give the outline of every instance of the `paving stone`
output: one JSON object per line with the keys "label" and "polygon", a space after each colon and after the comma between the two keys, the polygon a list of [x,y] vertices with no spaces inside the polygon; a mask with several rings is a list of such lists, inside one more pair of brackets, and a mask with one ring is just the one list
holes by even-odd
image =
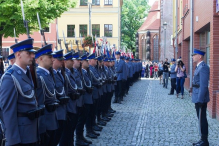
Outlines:
{"label": "paving stone", "polygon": [[[114,115],[111,121],[107,123],[107,124],[101,132],[99,138],[91,141],[93,142],[92,146],[161,146],[188,146],[195,142],[199,140],[198,129],[198,122],[194,105],[191,101],[188,92],[185,92],[184,99],[178,98],[174,95],[168,95],[170,88],[170,83],[168,89],[163,88],[159,83],[159,80],[149,79],[143,79],[138,81],[132,86],[131,85],[129,93],[126,98],[125,96],[122,104],[112,104],[112,108],[117,111]],[[208,117],[209,129],[209,140],[210,146],[219,146],[219,122],[216,120]]]}

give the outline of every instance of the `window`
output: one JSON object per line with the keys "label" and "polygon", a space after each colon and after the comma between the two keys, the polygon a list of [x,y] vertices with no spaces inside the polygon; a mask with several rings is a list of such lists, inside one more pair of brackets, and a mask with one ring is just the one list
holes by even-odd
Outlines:
{"label": "window", "polygon": [[67,25],[67,37],[74,37],[75,35],[74,31],[75,27],[75,25]]}
{"label": "window", "polygon": [[87,25],[80,25],[80,33],[82,37],[86,37],[87,35]]}
{"label": "window", "polygon": [[98,24],[92,24],[92,32],[93,36],[97,35],[95,36],[100,37],[100,25]]}
{"label": "window", "polygon": [[80,6],[87,6],[87,4],[88,0],[80,0]]}
{"label": "window", "polygon": [[104,27],[104,36],[107,37],[112,37],[112,25],[110,24],[105,24]]}
{"label": "window", "polygon": [[47,28],[44,28],[44,32],[50,32],[50,28],[49,27],[45,27]]}
{"label": "window", "polygon": [[104,0],[104,4],[107,5],[112,5],[112,0]]}
{"label": "window", "polygon": [[100,0],[92,0],[92,3],[95,5],[100,5]]}

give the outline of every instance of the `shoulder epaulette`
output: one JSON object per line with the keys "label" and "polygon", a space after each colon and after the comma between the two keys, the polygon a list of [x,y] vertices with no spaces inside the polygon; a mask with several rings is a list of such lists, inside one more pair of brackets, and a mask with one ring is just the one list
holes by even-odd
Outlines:
{"label": "shoulder epaulette", "polygon": [[7,73],[11,75],[14,71],[11,67],[8,71],[7,69],[6,75]]}

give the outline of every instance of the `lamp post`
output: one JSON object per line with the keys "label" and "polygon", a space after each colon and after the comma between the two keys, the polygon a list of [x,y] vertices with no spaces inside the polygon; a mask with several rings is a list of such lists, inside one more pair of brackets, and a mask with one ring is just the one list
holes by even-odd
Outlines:
{"label": "lamp post", "polygon": [[164,60],[166,57],[166,34],[167,22],[164,22],[163,25],[165,35],[164,33],[165,40],[164,43]]}

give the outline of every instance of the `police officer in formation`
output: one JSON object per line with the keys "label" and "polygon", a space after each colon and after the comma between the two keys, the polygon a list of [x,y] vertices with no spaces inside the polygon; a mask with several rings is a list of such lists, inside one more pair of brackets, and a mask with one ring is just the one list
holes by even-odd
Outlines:
{"label": "police officer in formation", "polygon": [[192,85],[192,90],[190,90],[192,93],[192,101],[195,105],[195,107],[198,119],[199,119],[199,131],[201,138],[198,142],[192,144],[195,146],[209,146],[208,137],[208,123],[206,115],[207,105],[208,102],[210,101],[209,96],[209,89],[208,91],[209,80],[210,70],[208,65],[203,61],[205,53],[205,52],[202,51],[197,49],[194,49],[194,52],[192,56],[193,58],[193,62],[196,63],[196,68],[195,68],[193,80]]}
{"label": "police officer in formation", "polygon": [[8,57],[8,61],[9,59],[10,64],[6,70],[9,70],[15,62],[15,56],[13,52],[12,55],[11,53]]}
{"label": "police officer in formation", "polygon": [[[80,57],[78,53],[69,52],[63,55],[63,50],[52,51],[52,45],[50,44],[44,46],[37,51],[33,50],[33,39],[29,38],[10,47],[14,53],[8,58],[15,56],[15,62],[3,75],[0,82],[0,89],[1,117],[4,128],[2,130],[5,135],[5,141],[7,146],[11,145],[26,146],[72,146],[75,144],[81,146],[87,146],[93,142],[85,138],[84,133],[86,126],[86,137],[95,139],[99,136],[102,129],[111,119],[116,111],[112,109],[111,104],[113,96],[115,95],[115,103],[121,103],[123,96],[128,94],[129,86],[138,79],[138,74],[140,70],[137,60],[134,61],[128,57],[124,57],[125,61],[121,59],[120,52],[116,52],[116,60],[110,56],[103,55],[96,57],[95,54],[84,54]],[[76,140],[74,143],[74,133],[76,133]],[[36,69],[36,75],[33,71],[32,68]],[[125,85],[125,92],[123,92],[123,85]],[[34,66],[37,62],[38,67]]]}

